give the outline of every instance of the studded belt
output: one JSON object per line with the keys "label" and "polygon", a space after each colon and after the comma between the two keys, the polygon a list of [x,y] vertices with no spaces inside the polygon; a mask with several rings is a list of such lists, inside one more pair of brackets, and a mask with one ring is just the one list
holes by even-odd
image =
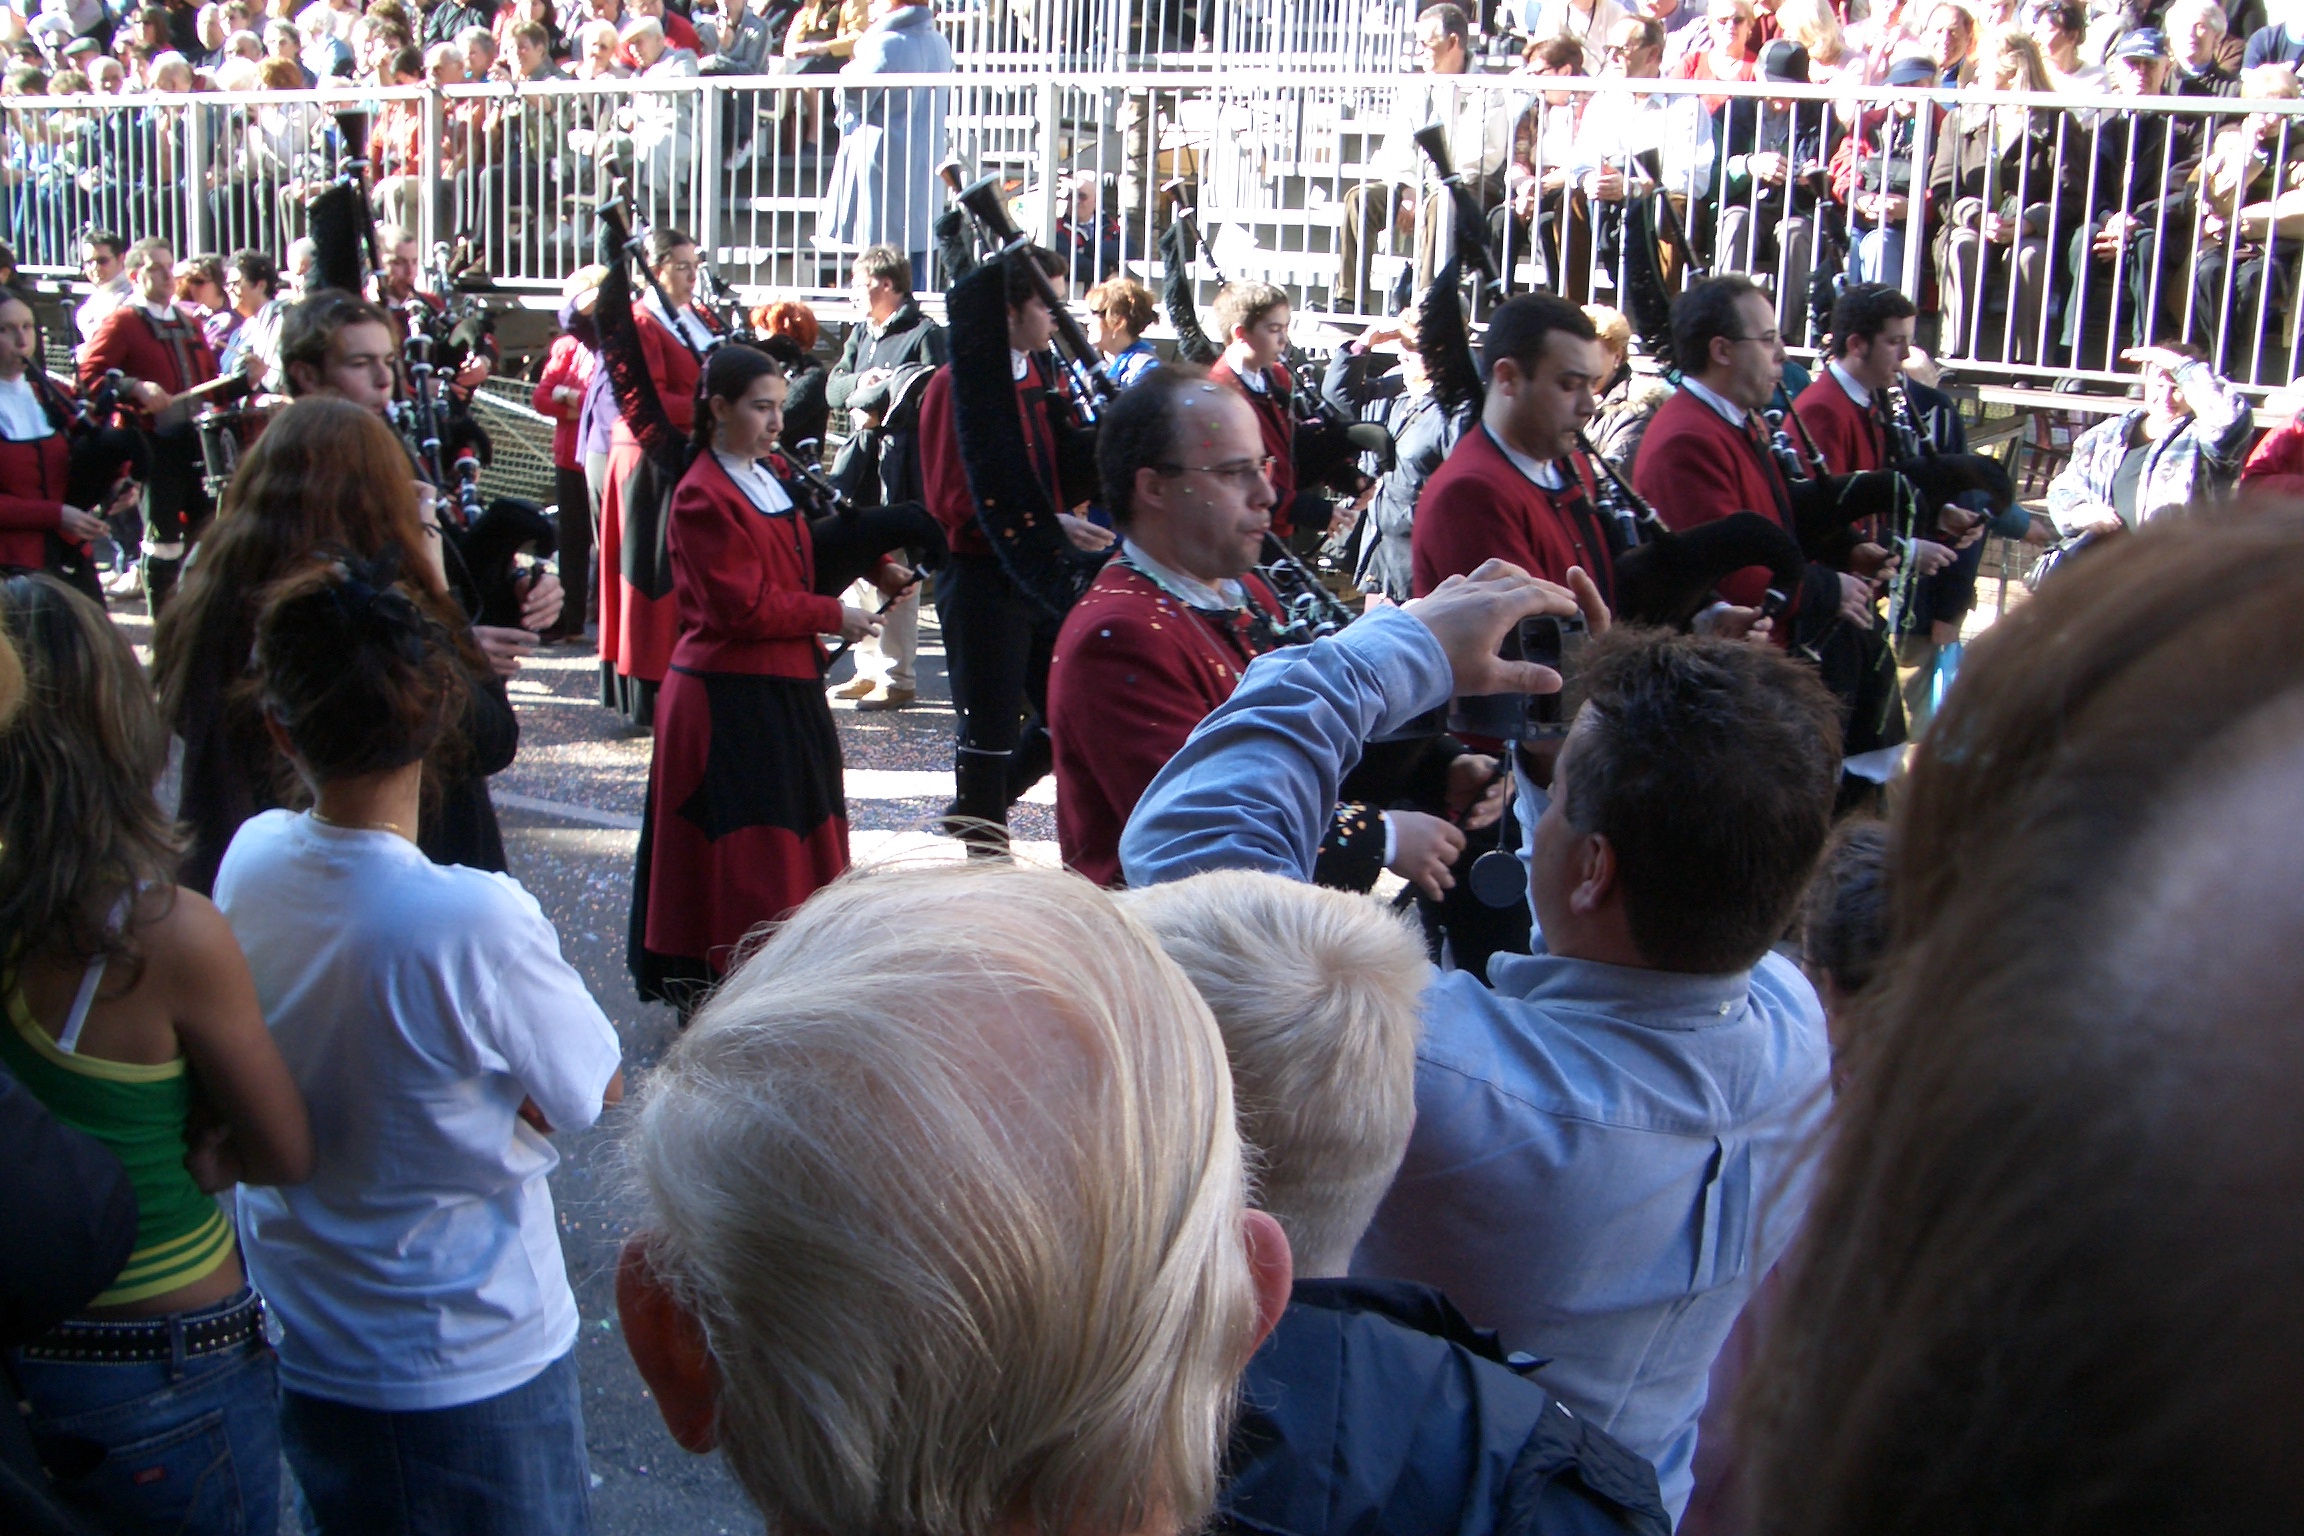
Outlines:
{"label": "studded belt", "polygon": [[192,1314],[148,1320],[69,1320],[19,1349],[24,1360],[54,1363],[144,1363],[202,1356],[230,1350],[264,1335],[264,1314],[262,1299],[251,1291],[236,1303]]}

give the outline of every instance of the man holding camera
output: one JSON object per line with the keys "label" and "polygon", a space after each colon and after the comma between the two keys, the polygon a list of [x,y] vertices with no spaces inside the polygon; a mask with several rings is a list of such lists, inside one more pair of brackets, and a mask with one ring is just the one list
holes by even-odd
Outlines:
{"label": "man holding camera", "polygon": [[1545,1380],[1571,1408],[1654,1461],[1673,1517],[1685,1506],[1709,1367],[1747,1298],[1790,1239],[1806,1205],[1800,1155],[1828,1102],[1828,1047],[1816,995],[1794,965],[1772,952],[1828,833],[1838,762],[1837,710],[1812,672],[1768,647],[1637,629],[1606,636],[1608,613],[1588,578],[1571,592],[1494,562],[1401,610],[1377,610],[1338,636],[1263,663],[1201,727],[1147,792],[1122,842],[1132,886],[1230,866],[1305,877],[1333,789],[1367,742],[1456,697],[1558,689],[1558,673],[1497,657],[1504,634],[1525,617],[1585,614],[1597,637],[1582,653],[1584,703],[1558,755],[1551,798],[1526,853],[1541,952],[1495,959],[1489,989],[1462,971],[1441,974],[1424,997],[1415,1129],[1401,1170],[1354,1262],[1355,1272],[1435,1284],[1510,1347],[1549,1356]]}

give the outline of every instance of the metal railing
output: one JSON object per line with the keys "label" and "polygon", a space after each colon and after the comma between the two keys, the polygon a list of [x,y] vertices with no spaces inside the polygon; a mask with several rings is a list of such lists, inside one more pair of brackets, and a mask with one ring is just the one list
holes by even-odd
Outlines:
{"label": "metal railing", "polygon": [[546,294],[593,257],[591,207],[614,185],[629,185],[643,218],[688,229],[745,296],[796,295],[843,314],[850,262],[862,244],[883,240],[925,257],[947,197],[933,170],[945,153],[1007,181],[1019,223],[1066,256],[1075,293],[1117,271],[1159,283],[1172,184],[1197,208],[1216,260],[1193,265],[1203,303],[1219,275],[1277,283],[1305,322],[1382,315],[1415,291],[1451,247],[1453,211],[1408,136],[1440,121],[1508,290],[1540,286],[1619,308],[1653,338],[1669,295],[1701,271],[1747,270],[1776,290],[1786,339],[1811,342],[1837,278],[1890,280],[1921,300],[1927,336],[1970,377],[2036,382],[2128,379],[2123,349],[2173,335],[2193,339],[2235,380],[2268,384],[2297,375],[2304,272],[2304,102],[2017,95],[1672,82],[1511,77],[1234,71],[1212,74],[965,73],[939,76],[716,78],[371,91],[349,101],[307,93],[0,101],[6,231],[28,271],[71,273],[83,229],[166,235],[182,250],[280,249],[303,231],[303,194],[329,172],[335,107],[370,107],[377,210],[433,243],[464,235],[503,291]]}

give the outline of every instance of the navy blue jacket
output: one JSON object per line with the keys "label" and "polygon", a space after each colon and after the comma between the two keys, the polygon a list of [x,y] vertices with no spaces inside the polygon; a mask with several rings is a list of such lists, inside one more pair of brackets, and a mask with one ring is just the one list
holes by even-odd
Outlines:
{"label": "navy blue jacket", "polygon": [[1404,1281],[1299,1280],[1283,1317],[1247,1367],[1216,1523],[1219,1528],[1279,1536],[1671,1536],[1653,1468],[1645,1460],[1568,1411],[1527,1374],[1536,1364],[1520,1356],[1509,1364],[1493,1334],[1473,1328],[1437,1290]]}

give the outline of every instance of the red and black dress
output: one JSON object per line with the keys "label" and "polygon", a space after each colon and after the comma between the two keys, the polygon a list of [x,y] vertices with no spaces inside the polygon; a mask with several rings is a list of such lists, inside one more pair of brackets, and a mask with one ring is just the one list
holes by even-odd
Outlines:
{"label": "red and black dress", "polygon": [[[614,369],[620,415],[613,431],[601,511],[599,552],[599,652],[602,670],[602,702],[644,729],[652,726],[656,697],[681,630],[667,546],[667,512],[677,477],[661,453],[650,453],[633,424],[644,412],[628,397],[633,381]],[[678,323],[687,336],[678,335],[652,303],[631,309],[630,349],[644,369],[670,430],[683,439],[691,429],[701,368],[700,350],[709,333],[699,311],[684,312]]]}
{"label": "red and black dress", "polygon": [[671,582],[680,631],[656,700],[656,736],[635,880],[631,965],[641,997],[684,1005],[728,968],[748,931],[786,915],[848,866],[848,843],[839,742],[821,681],[824,656],[818,637],[840,629],[841,604],[813,592],[814,558],[808,519],[794,504],[793,477],[773,455],[765,466],[699,455],[671,495],[667,540]]}

